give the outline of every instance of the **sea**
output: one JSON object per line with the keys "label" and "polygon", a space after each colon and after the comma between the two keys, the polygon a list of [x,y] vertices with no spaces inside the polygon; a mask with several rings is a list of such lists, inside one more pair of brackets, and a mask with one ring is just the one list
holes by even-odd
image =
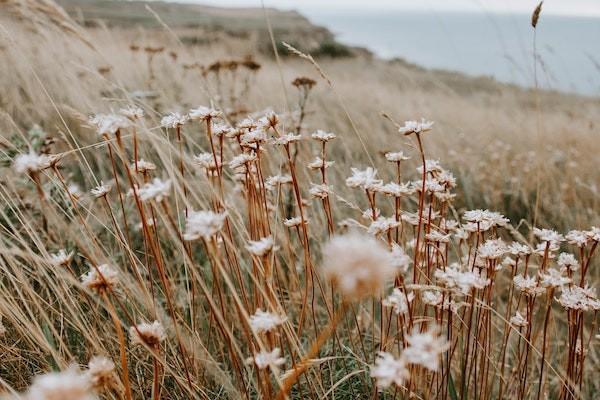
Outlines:
{"label": "sea", "polygon": [[535,33],[530,22],[530,15],[519,14],[401,11],[353,10],[327,11],[303,8],[301,12],[315,24],[327,27],[344,44],[365,47],[379,57],[388,59],[397,58],[428,68],[457,71],[473,76],[490,76],[501,82],[511,83],[526,87],[538,87],[595,97],[600,96],[600,17],[541,15]]}

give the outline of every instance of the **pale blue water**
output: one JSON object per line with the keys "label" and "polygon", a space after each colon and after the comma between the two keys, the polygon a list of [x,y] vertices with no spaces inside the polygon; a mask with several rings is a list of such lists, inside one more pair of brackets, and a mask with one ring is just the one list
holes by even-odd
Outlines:
{"label": "pale blue water", "polygon": [[[350,11],[334,12],[302,9],[302,13],[315,23],[329,28],[344,43],[366,47],[379,56],[385,58],[400,57],[408,61],[425,67],[459,71],[476,76],[492,76],[498,80],[529,87],[534,86],[533,59],[533,33],[529,15],[511,14],[457,13],[448,12],[434,13],[391,11]],[[600,97],[600,18],[556,16],[542,14],[537,30],[538,82],[541,87]]]}

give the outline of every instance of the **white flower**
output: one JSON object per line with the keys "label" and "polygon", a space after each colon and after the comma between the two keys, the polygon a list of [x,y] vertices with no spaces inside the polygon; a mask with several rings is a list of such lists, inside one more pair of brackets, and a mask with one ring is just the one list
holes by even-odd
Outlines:
{"label": "white flower", "polygon": [[432,290],[427,290],[422,293],[422,299],[423,303],[433,306],[437,306],[441,304],[443,300],[443,296],[441,292]]}
{"label": "white flower", "polygon": [[[435,175],[442,173],[444,171],[440,164],[441,163],[437,160],[425,160],[425,169],[426,173],[430,174]],[[418,167],[417,166],[416,171],[420,174],[424,173],[423,172],[423,167],[422,165]]]}
{"label": "white flower", "polygon": [[469,294],[472,289],[482,289],[491,283],[491,281],[480,276],[479,271],[476,269],[472,271],[461,271],[458,264],[455,263],[445,268],[445,270],[440,269],[436,269],[434,275],[439,282],[448,288],[457,288],[465,295]]}
{"label": "white flower", "polygon": [[97,127],[97,134],[102,136],[106,135],[110,136],[115,134],[119,131],[127,128],[131,126],[131,123],[129,119],[121,115],[115,114],[99,114],[90,118],[89,122]]}
{"label": "white flower", "polygon": [[515,315],[511,317],[509,321],[511,325],[518,327],[524,327],[528,325],[528,323],[527,319],[522,316],[519,311],[516,311]]}
{"label": "white flower", "polygon": [[158,321],[154,321],[153,323],[148,323],[144,322],[139,324],[134,327],[130,327],[129,332],[130,338],[133,344],[145,345],[152,348],[157,348],[162,341],[166,339],[166,334],[162,324]]}
{"label": "white flower", "polygon": [[288,184],[292,183],[293,181],[292,177],[289,175],[273,175],[275,176],[268,177],[265,182],[265,185],[268,190],[273,190],[281,185]]}
{"label": "white flower", "polygon": [[408,135],[414,133],[419,133],[426,132],[432,129],[434,122],[428,121],[422,118],[420,122],[416,121],[405,121],[405,125],[399,128],[399,132],[405,135]]}
{"label": "white flower", "polygon": [[549,242],[552,244],[557,244],[562,241],[564,240],[564,236],[560,234],[553,230],[548,229],[544,229],[534,228],[533,231],[534,235],[538,237],[541,241],[545,242]]}
{"label": "white flower", "polygon": [[332,192],[332,187],[325,184],[311,184],[311,188],[309,190],[310,195],[316,198],[326,199]]}
{"label": "white flower", "polygon": [[597,298],[594,289],[588,288],[583,288],[574,285],[572,286],[563,288],[561,295],[557,300],[564,308],[568,309],[584,311],[589,311],[591,310],[596,311],[600,310],[600,302]]}
{"label": "white flower", "polygon": [[409,344],[402,354],[409,363],[420,365],[432,371],[438,371],[440,363],[440,355],[446,351],[449,347],[449,343],[444,338],[439,335],[439,329],[433,325],[426,332],[420,333],[418,328],[414,326],[412,333],[405,338]]}
{"label": "white flower", "polygon": [[52,265],[57,266],[63,266],[68,265],[71,261],[74,255],[74,252],[71,252],[67,253],[65,249],[60,249],[57,253],[50,255],[50,261]]}
{"label": "white flower", "polygon": [[408,368],[407,368],[405,359],[402,357],[395,359],[392,354],[385,352],[379,352],[375,361],[375,365],[370,367],[370,376],[376,379],[377,386],[381,388],[386,388],[393,384],[400,386],[407,380],[409,379],[410,375]]}
{"label": "white flower", "polygon": [[333,165],[336,162],[332,161],[326,161],[317,156],[313,161],[308,164],[308,168],[311,169],[315,170],[320,169],[326,169]]}
{"label": "white flower", "polygon": [[384,194],[389,196],[398,197],[411,195],[416,191],[410,183],[406,183],[398,184],[394,182],[391,182],[380,187],[380,191]]}
{"label": "white flower", "polygon": [[[302,221],[303,222],[301,217],[292,217],[294,218],[286,219],[284,221],[284,225],[289,228],[296,227],[302,225]],[[304,224],[308,223],[305,219]]]}
{"label": "white flower", "polygon": [[229,126],[224,124],[215,124],[212,128],[212,134],[217,137],[226,136],[234,129]]}
{"label": "white flower", "polygon": [[283,135],[274,139],[273,143],[276,145],[286,145],[300,141],[302,139],[302,135],[296,135],[293,133],[289,133],[284,135]]}
{"label": "white flower", "polygon": [[589,231],[586,232],[586,234],[590,240],[597,242],[600,242],[600,228],[596,227],[592,227]]}
{"label": "white flower", "polygon": [[368,229],[368,233],[373,235],[377,235],[379,234],[388,232],[390,230],[400,226],[400,222],[397,221],[393,218],[378,217],[378,219],[372,222]]}
{"label": "white flower", "polygon": [[355,188],[359,187],[366,190],[371,190],[378,187],[382,185],[382,180],[376,179],[377,170],[370,167],[368,167],[364,170],[360,170],[356,168],[351,168],[352,176],[346,179],[346,185],[350,187]]}
{"label": "white flower", "polygon": [[411,158],[407,156],[401,151],[399,152],[389,152],[385,153],[385,157],[387,161],[394,162],[399,162],[403,161],[408,160]]}
{"label": "white flower", "polygon": [[274,241],[272,236],[268,236],[255,241],[249,240],[247,246],[246,244],[246,249],[252,254],[259,257],[264,256],[268,254],[272,251],[278,250],[278,247],[274,245]]}
{"label": "white flower", "polygon": [[229,164],[228,164],[231,169],[238,169],[244,166],[246,166],[251,162],[257,159],[256,154],[243,153],[236,156],[230,160]]}
{"label": "white flower", "polygon": [[382,300],[382,305],[386,307],[391,307],[397,315],[403,315],[408,313],[409,309],[409,303],[413,300],[415,296],[412,292],[407,295],[398,288],[394,288],[392,292],[389,296]]}
{"label": "white flower", "polygon": [[557,263],[561,268],[561,271],[566,270],[575,271],[579,269],[579,264],[573,254],[567,253],[560,253],[558,258]]}
{"label": "white flower", "polygon": [[561,287],[572,282],[571,278],[565,277],[562,276],[560,271],[552,268],[548,268],[544,273],[540,272],[539,277],[540,275],[540,282],[541,286],[546,287]]}
{"label": "white flower", "polygon": [[513,278],[513,282],[516,288],[527,295],[534,296],[545,292],[545,288],[539,286],[535,278],[527,276],[528,277],[523,277],[522,275],[518,275]]}
{"label": "white flower", "polygon": [[185,124],[189,118],[188,114],[182,115],[177,112],[173,112],[161,118],[161,126],[167,128],[176,128],[181,126]]}
{"label": "white flower", "polygon": [[532,253],[532,249],[528,246],[517,242],[513,242],[508,246],[507,251],[516,256],[524,256],[528,255]]}
{"label": "white flower", "polygon": [[53,372],[36,376],[25,397],[26,399],[35,400],[97,400],[97,396],[92,392],[92,383],[88,375],[80,372],[76,367],[73,366],[66,370],[59,372]]}
{"label": "white flower", "polygon": [[431,232],[425,235],[425,237],[426,241],[430,242],[439,243],[448,243],[450,240],[450,234],[444,234],[438,231],[434,230],[431,231]]}
{"label": "white flower", "polygon": [[483,259],[490,260],[496,260],[503,256],[507,251],[507,247],[505,243],[500,239],[490,239],[485,242],[477,249],[477,255]]}
{"label": "white flower", "polygon": [[91,267],[87,273],[81,276],[81,280],[83,285],[92,290],[101,291],[111,288],[118,282],[119,273],[111,266],[107,264],[103,264],[96,267]]}
{"label": "white flower", "polygon": [[191,109],[189,113],[189,118],[193,120],[206,120],[218,118],[222,117],[222,113],[218,110],[203,106],[199,106],[199,107],[195,109]]}
{"label": "white flower", "polygon": [[128,106],[128,107],[120,109],[120,113],[127,118],[132,121],[138,120],[144,117],[144,112],[141,108],[134,106]]}
{"label": "white flower", "polygon": [[164,181],[158,178],[154,178],[151,183],[147,183],[137,190],[138,194],[140,198],[143,202],[154,199],[155,201],[159,202],[170,195],[171,184],[171,180],[168,179]]}
{"label": "white flower", "polygon": [[[141,159],[137,161],[137,168],[140,173],[146,173],[150,171],[152,171],[156,169],[156,165],[154,163],[147,161],[143,159]],[[135,170],[135,162],[131,164],[130,170]]]}
{"label": "white flower", "polygon": [[573,230],[568,232],[565,236],[565,237],[569,244],[575,245],[576,246],[580,248],[585,247],[589,241],[590,238],[588,236],[585,231],[575,230]]}
{"label": "white flower", "polygon": [[402,247],[396,243],[392,243],[392,247],[390,255],[391,255],[391,260],[392,266],[399,269],[403,274],[407,271],[409,267],[413,260],[407,255]]}
{"label": "white flower", "polygon": [[221,213],[216,213],[212,211],[192,211],[187,214],[185,229],[183,236],[184,240],[189,241],[196,240],[202,238],[207,239],[217,234],[222,229],[227,216],[227,212]]}
{"label": "white flower", "polygon": [[112,188],[112,186],[108,184],[104,184],[104,182],[100,182],[100,185],[90,190],[90,193],[96,198],[100,198],[105,196],[109,193]]}
{"label": "white flower", "polygon": [[243,145],[252,145],[261,144],[267,141],[267,134],[265,130],[259,128],[257,129],[251,130],[241,136],[241,141]]}
{"label": "white flower", "polygon": [[[216,169],[221,167],[222,163],[220,157],[212,154],[213,153],[204,152],[193,156],[194,162],[201,167],[209,171],[217,170]],[[216,160],[217,163],[215,163],[215,158]]]}
{"label": "white flower", "polygon": [[327,132],[326,132],[322,130],[318,130],[311,134],[312,138],[319,141],[325,142],[329,142],[329,141],[334,139],[337,137],[335,133]]}
{"label": "white flower", "polygon": [[15,157],[13,161],[13,166],[14,170],[18,173],[36,173],[48,168],[51,166],[53,159],[52,157],[44,154],[38,155],[33,150],[28,153],[20,154]]}
{"label": "white flower", "polygon": [[113,384],[114,380],[115,365],[110,359],[100,356],[96,356],[89,360],[87,374],[93,387],[97,390],[101,390],[110,386]]}
{"label": "white flower", "polygon": [[323,265],[322,270],[323,274],[341,293],[346,298],[356,300],[379,293],[383,289],[386,282],[395,277],[398,270],[394,265],[391,255],[387,249],[377,240],[369,235],[353,232],[348,234],[335,236],[323,247]]}
{"label": "white flower", "polygon": [[269,332],[281,325],[287,320],[287,318],[273,313],[262,311],[261,309],[257,309],[255,313],[250,317],[249,323],[252,330],[256,334],[265,332]]}
{"label": "white flower", "polygon": [[284,365],[286,361],[285,358],[281,357],[281,352],[279,348],[274,348],[271,352],[267,351],[262,351],[255,355],[254,357],[247,360],[248,363],[254,363],[260,370],[265,369],[268,367],[272,368],[276,368]]}

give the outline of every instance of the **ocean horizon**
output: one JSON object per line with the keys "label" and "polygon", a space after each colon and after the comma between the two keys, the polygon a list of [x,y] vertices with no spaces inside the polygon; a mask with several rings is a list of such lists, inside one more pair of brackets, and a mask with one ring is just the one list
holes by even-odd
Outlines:
{"label": "ocean horizon", "polygon": [[[360,12],[351,10],[335,11],[302,8],[301,12],[313,23],[327,28],[335,34],[338,41],[345,44],[367,48],[377,56],[384,59],[401,58],[408,62],[427,68],[461,72],[471,76],[491,76],[498,81],[526,87],[535,87],[534,58],[534,31],[530,24],[530,14],[514,14],[454,12],[390,11],[365,10]],[[542,15],[537,27],[535,50],[537,57],[537,81],[540,88],[595,97],[600,96],[600,17],[589,17]]]}

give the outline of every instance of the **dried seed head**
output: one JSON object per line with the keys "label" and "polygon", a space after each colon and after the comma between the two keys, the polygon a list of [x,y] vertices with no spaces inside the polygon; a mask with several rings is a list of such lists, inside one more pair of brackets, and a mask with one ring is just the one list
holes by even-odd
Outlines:
{"label": "dried seed head", "polygon": [[114,378],[115,367],[114,363],[108,358],[101,356],[96,356],[89,360],[87,375],[88,375],[92,385],[95,390],[100,392],[110,388],[115,384],[115,376]]}
{"label": "dried seed head", "polygon": [[132,343],[135,344],[145,345],[151,348],[156,349],[160,346],[160,342],[166,339],[166,334],[162,325],[159,321],[155,321],[152,323],[141,323],[134,327],[130,327],[129,333]]}
{"label": "dried seed head", "polygon": [[81,275],[81,280],[83,285],[90,289],[98,292],[102,292],[112,288],[118,281],[118,271],[108,264],[104,264],[97,267],[91,267],[87,274]]}
{"label": "dried seed head", "polygon": [[82,373],[75,367],[71,367],[63,372],[52,372],[35,377],[25,397],[27,400],[97,400],[96,395],[92,391],[92,384],[88,375]]}
{"label": "dried seed head", "polygon": [[531,24],[534,29],[536,28],[539,18],[542,8],[543,2],[542,0],[536,7],[533,12],[531,18]]}

